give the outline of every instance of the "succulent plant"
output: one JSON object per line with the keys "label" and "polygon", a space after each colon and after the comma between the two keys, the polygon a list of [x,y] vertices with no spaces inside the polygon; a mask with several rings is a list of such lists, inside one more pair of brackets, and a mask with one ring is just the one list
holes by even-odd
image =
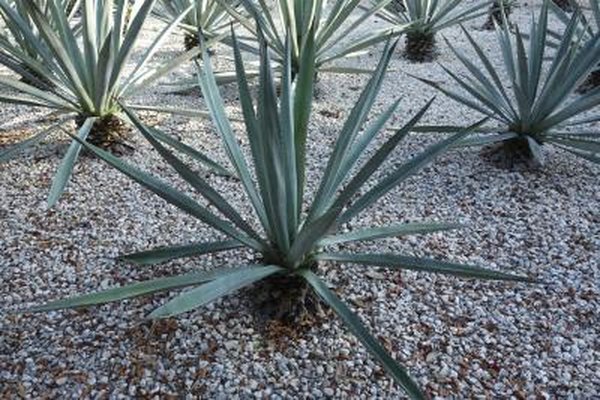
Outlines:
{"label": "succulent plant", "polygon": [[[258,282],[274,282],[288,294],[298,294],[296,302],[304,299],[299,293],[313,293],[332,309],[412,399],[425,398],[404,368],[397,363],[368,331],[360,319],[319,276],[319,264],[325,263],[438,273],[460,277],[525,282],[532,280],[523,276],[435,259],[388,253],[352,253],[342,249],[346,243],[441,231],[456,228],[455,224],[442,223],[400,224],[344,232],[341,228],[468,133],[469,128],[424,150],[402,165],[384,169],[385,162],[431,105],[430,101],[368,157],[366,150],[398,107],[399,101],[393,103],[361,132],[379,91],[396,44],[388,44],[377,67],[336,140],[317,192],[309,203],[305,194],[306,144],[312,100],[314,64],[306,62],[292,82],[293,40],[289,36],[285,41],[281,97],[277,98],[273,71],[270,65],[268,47],[259,30],[260,50],[260,74],[256,108],[250,92],[239,46],[234,38],[233,43],[241,103],[253,167],[253,171],[227,117],[205,46],[199,80],[203,95],[224,148],[239,178],[257,219],[245,218],[222,194],[161,143],[156,129],[146,126],[128,108],[124,108],[135,125],[165,160],[203,201],[198,201],[165,182],[84,141],[80,143],[105,161],[168,202],[223,234],[228,239],[201,242],[151,250],[125,256],[125,260],[140,264],[153,264],[175,259],[240,248],[256,254],[256,262],[152,280],[50,303],[30,310],[42,311],[99,304],[184,287],[194,287],[179,294],[152,312],[149,317],[155,319],[171,317],[196,309],[216,299]],[[317,49],[315,21],[306,40],[306,55]]]}
{"label": "succulent plant", "polygon": [[598,112],[588,116],[580,116],[585,112],[593,110],[600,104],[600,89],[596,88],[579,97],[571,96],[600,62],[600,34],[596,34],[584,43],[585,31],[577,28],[581,21],[581,13],[576,13],[572,16],[557,48],[550,56],[549,66],[545,68],[543,64],[550,49],[548,26],[549,4],[545,2],[537,20],[533,20],[529,36],[529,47],[525,43],[525,35],[516,27],[513,35],[505,25],[497,33],[508,79],[502,79],[501,74],[469,33],[463,29],[479,60],[481,66],[476,65],[471,59],[448,43],[450,47],[468,72],[470,76],[464,77],[444,67],[451,79],[459,85],[463,92],[447,88],[439,82],[418,78],[422,81],[438,89],[451,98],[499,122],[501,126],[485,128],[481,132],[497,132],[471,138],[463,144],[479,145],[501,143],[500,149],[508,151],[507,155],[523,155],[539,164],[543,164],[543,145],[553,145],[593,162],[600,163],[600,132],[580,128],[586,125],[600,120]]}
{"label": "succulent plant", "polygon": [[[184,46],[186,51],[191,50],[199,45],[198,35],[202,34],[204,40],[209,42],[213,40],[218,41],[228,34],[231,18],[226,8],[222,5],[220,0],[159,0],[152,14],[159,19],[168,23],[184,14],[186,15],[179,23],[180,29],[184,31]],[[236,10],[240,7],[240,0],[227,0],[229,6]]]}
{"label": "succulent plant", "polygon": [[404,55],[407,59],[417,62],[432,61],[436,55],[436,34],[446,28],[486,14],[485,8],[489,5],[490,1],[477,1],[473,4],[467,5],[461,8],[461,0],[403,0],[405,11],[399,12],[385,8],[378,13],[384,20],[399,28],[403,28],[406,35]]}
{"label": "succulent plant", "polygon": [[[588,18],[581,8],[580,10],[580,17],[578,25],[576,29],[584,33],[578,45],[584,45],[588,40],[592,40],[600,31],[600,5],[598,1],[594,0],[589,0],[589,8],[591,12],[591,18]],[[600,86],[600,63],[595,70],[591,72],[585,82],[579,86],[578,91],[584,93]],[[567,27],[572,17],[568,13],[553,3],[551,2],[550,7],[555,16]],[[548,29],[552,47],[558,47],[562,38],[562,32],[552,29]]]}
{"label": "succulent plant", "polygon": [[245,13],[227,4],[225,0],[219,0],[229,11],[234,18],[254,35],[251,41],[240,37],[240,44],[244,50],[255,54],[259,54],[258,31],[260,30],[272,54],[272,62],[282,66],[284,57],[286,31],[291,32],[292,48],[292,75],[294,79],[300,68],[300,61],[308,62],[306,55],[306,42],[314,33],[316,37],[316,46],[309,62],[316,64],[316,72],[362,73],[372,71],[348,66],[333,65],[335,62],[359,55],[375,44],[383,42],[392,36],[401,34],[403,27],[390,27],[373,31],[364,29],[364,24],[372,16],[385,7],[390,4],[391,0],[383,0],[375,5],[363,7],[360,0],[275,0],[273,7],[265,0],[241,0]]}
{"label": "succulent plant", "polygon": [[494,0],[488,11],[488,17],[486,21],[483,26],[483,29],[489,30],[493,30],[497,25],[502,26],[506,23],[505,22],[510,24],[509,17],[512,11],[518,4],[518,0]]}
{"label": "succulent plant", "polygon": [[[165,64],[150,66],[150,61],[170,32],[176,27],[179,20],[175,20],[161,31],[130,71],[125,68],[145,22],[156,0],[135,0],[129,21],[127,14],[129,0],[88,0],[75,4],[80,7],[70,11],[81,15],[80,26],[75,27],[70,24],[63,0],[46,0],[44,12],[34,0],[23,1],[16,7],[6,0],[0,0],[0,11],[14,36],[20,38],[17,42],[6,36],[0,37],[0,63],[17,74],[26,77],[30,83],[26,83],[9,76],[0,77],[0,85],[12,89],[16,94],[0,93],[0,101],[49,109],[60,120],[28,139],[0,151],[0,161],[11,159],[27,148],[42,141],[49,133],[64,131],[65,123],[70,120],[75,121],[78,130],[77,137],[105,147],[122,146],[123,138],[127,121],[118,102],[150,84],[194,55],[188,52]],[[68,181],[81,149],[80,143],[73,139],[53,180],[48,201],[50,207],[57,202]],[[224,172],[222,168],[212,163],[212,167]]]}

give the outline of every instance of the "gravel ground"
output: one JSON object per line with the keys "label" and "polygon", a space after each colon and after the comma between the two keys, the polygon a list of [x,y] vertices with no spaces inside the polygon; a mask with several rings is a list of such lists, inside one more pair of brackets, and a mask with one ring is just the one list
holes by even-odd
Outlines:
{"label": "gravel ground", "polygon": [[[335,319],[295,333],[262,324],[251,299],[255,293],[249,289],[177,318],[151,324],[142,318],[174,293],[127,301],[90,309],[33,315],[10,313],[16,308],[135,281],[246,261],[251,254],[231,252],[147,268],[135,267],[114,261],[119,254],[156,246],[216,237],[214,232],[195,222],[96,159],[83,156],[63,201],[51,211],[44,207],[50,181],[65,148],[61,143],[0,166],[0,397],[5,398],[311,398],[399,398],[403,396],[361,346]],[[600,268],[600,168],[550,148],[546,167],[540,170],[501,170],[483,161],[476,149],[449,152],[353,222],[353,226],[405,221],[459,221],[469,226],[461,231],[377,242],[362,249],[438,256],[536,276],[546,283],[537,285],[490,283],[413,273],[378,272],[365,275],[358,267],[323,265],[321,272],[433,398],[598,398],[600,394]],[[323,75],[315,103],[310,152],[310,182],[316,182],[325,162],[328,150],[367,78]],[[431,89],[408,77],[405,72],[447,82],[438,64],[409,64],[397,55],[375,108],[378,112],[400,95],[404,97],[393,122],[399,125],[435,94]],[[144,114],[168,132],[225,160],[209,122]],[[440,96],[425,119],[429,123],[468,123],[479,116]],[[182,185],[144,141],[135,137],[136,152],[125,159]],[[177,107],[201,107],[199,96],[165,94],[155,87],[135,101]],[[2,134],[35,128],[28,122],[35,110],[3,105]],[[401,145],[390,164],[400,163],[436,138],[412,136]],[[212,176],[208,179],[224,190],[228,198],[248,212],[247,204],[235,182]],[[499,64],[493,33],[477,30],[483,19],[466,24]],[[527,27],[530,9],[539,7],[537,2],[515,10],[514,21]],[[180,51],[181,39],[175,37],[158,56],[167,60]],[[223,89],[231,113],[239,115],[234,86]],[[458,48],[467,48],[464,37],[454,27],[444,33]],[[443,44],[439,62],[461,70]],[[355,63],[372,67],[381,51],[376,49]],[[170,79],[186,76],[191,69],[183,69]]]}

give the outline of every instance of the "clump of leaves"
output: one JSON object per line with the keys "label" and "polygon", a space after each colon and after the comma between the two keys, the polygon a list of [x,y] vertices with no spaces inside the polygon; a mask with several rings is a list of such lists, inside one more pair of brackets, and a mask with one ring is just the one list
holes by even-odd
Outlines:
{"label": "clump of leaves", "polygon": [[392,9],[383,9],[378,13],[382,18],[395,26],[405,27],[406,38],[404,54],[407,59],[417,62],[432,61],[436,55],[436,34],[447,27],[462,23],[486,14],[485,7],[489,6],[489,1],[478,1],[470,5],[461,5],[462,0],[403,0],[404,6],[404,11],[398,12]]}
{"label": "clump of leaves", "polygon": [[[397,270],[409,270],[437,273],[461,277],[513,281],[531,281],[526,277],[445,261],[388,253],[350,253],[335,249],[346,243],[441,231],[456,228],[456,224],[428,223],[374,227],[345,233],[340,228],[372,205],[450,146],[463,138],[467,130],[428,148],[404,164],[383,170],[385,162],[429,108],[431,101],[390,137],[365,161],[365,151],[397,108],[399,101],[393,103],[360,133],[378,93],[395,46],[388,44],[378,65],[337,138],[318,190],[304,213],[305,195],[306,144],[312,99],[314,64],[304,64],[296,79],[292,82],[293,40],[288,36],[284,51],[282,89],[278,100],[266,42],[262,40],[258,98],[255,110],[237,41],[233,40],[238,83],[247,137],[254,166],[253,172],[228,120],[212,69],[208,53],[204,47],[204,61],[199,80],[204,97],[225,150],[240,179],[263,233],[239,213],[226,198],[157,140],[155,129],[146,126],[130,113],[133,122],[169,165],[201,196],[210,204],[210,208],[164,182],[87,143],[82,143],[99,157],[170,203],[227,236],[228,240],[187,244],[128,255],[123,258],[142,265],[237,248],[244,248],[257,254],[256,264],[230,267],[153,280],[51,303],[34,309],[40,311],[93,305],[188,286],[196,286],[178,295],[152,312],[149,317],[156,319],[170,317],[196,309],[216,299],[257,282],[273,279],[305,284],[329,306],[412,398],[424,398],[423,393],[404,370],[384,349],[368,331],[357,315],[350,310],[318,275],[318,263],[353,264]],[[306,42],[310,53],[317,45],[312,35]],[[369,189],[362,190],[367,183],[372,183]]]}
{"label": "clump of leaves", "polygon": [[538,164],[543,164],[542,146],[550,144],[593,162],[600,162],[600,132],[584,130],[580,127],[600,120],[600,115],[596,114],[590,116],[575,118],[585,112],[592,110],[600,104],[600,89],[596,88],[582,96],[576,97],[571,96],[577,88],[597,66],[600,60],[600,34],[596,34],[582,45],[586,32],[578,29],[581,13],[575,13],[571,18],[556,51],[550,56],[549,67],[545,69],[543,65],[548,48],[548,3],[545,1],[538,19],[533,21],[529,35],[530,43],[526,46],[524,36],[517,27],[514,36],[506,26],[497,31],[508,79],[502,78],[488,57],[467,31],[463,30],[476,53],[482,66],[478,66],[468,57],[448,43],[449,46],[471,75],[464,78],[444,67],[448,74],[466,93],[456,91],[445,87],[437,82],[421,79],[425,83],[437,88],[449,97],[499,122],[501,126],[481,129],[481,133],[488,132],[496,133],[472,138],[464,144],[476,145],[502,143],[501,148],[508,156],[518,154],[523,155]]}
{"label": "clump of leaves", "polygon": [[[89,0],[74,4],[78,7],[70,12],[81,15],[80,27],[75,28],[70,24],[63,0],[46,0],[46,7],[43,11],[35,1],[19,2],[18,7],[14,7],[6,0],[0,0],[0,10],[19,42],[0,39],[0,63],[21,76],[26,76],[32,83],[28,84],[7,76],[0,77],[0,85],[13,89],[17,94],[0,94],[0,101],[49,109],[60,121],[28,139],[0,152],[0,162],[12,158],[31,146],[39,143],[51,132],[60,131],[68,120],[74,120],[78,128],[77,137],[107,147],[122,144],[122,129],[127,121],[118,102],[144,88],[192,56],[188,53],[160,66],[149,66],[150,61],[170,32],[176,27],[179,20],[174,21],[159,33],[130,71],[125,68],[141,33],[142,28],[156,0],[136,0],[128,17],[129,0]],[[67,183],[81,149],[80,142],[73,140],[67,151],[53,181],[48,201],[50,207],[57,202]],[[38,89],[38,84],[45,84],[44,90]],[[77,38],[76,30],[82,34]],[[20,43],[28,43],[25,48]]]}
{"label": "clump of leaves", "polygon": [[[222,0],[160,0],[152,13],[159,19],[168,23],[184,14],[185,15],[179,24],[179,28],[184,32],[184,46],[187,51],[199,46],[198,34],[203,35],[203,38],[209,47],[211,42],[216,42],[220,40],[228,30],[231,19],[230,15],[225,7],[221,3]],[[235,10],[239,9],[240,5],[240,0],[224,0]]]}
{"label": "clump of leaves", "polygon": [[[31,42],[31,38],[23,35],[23,28],[13,21],[6,12],[0,11],[0,17],[6,30],[0,33],[0,41],[4,47],[17,47],[31,58],[40,61],[38,56],[39,52]],[[41,89],[45,89],[53,84],[38,74],[25,63],[21,64],[21,81]],[[39,36],[39,32],[35,27],[33,22],[27,10],[26,2],[21,1],[13,2],[12,0],[11,4],[15,12],[19,14],[22,18],[20,22],[27,23],[27,30],[37,35],[37,43],[43,44],[43,39]],[[51,1],[43,0],[33,0],[33,3],[37,5],[44,15],[51,26],[56,26],[50,9]],[[59,0],[59,5],[64,9],[68,11],[65,14],[68,21],[71,21],[74,16],[74,7],[78,4],[80,0]]]}
{"label": "clump of leaves", "polygon": [[[589,7],[592,18],[588,18],[585,13],[581,10],[580,18],[578,22],[577,30],[582,32],[583,35],[577,45],[584,45],[588,40],[592,40],[600,31],[600,3],[595,0],[589,0]],[[598,64],[596,69],[592,71],[584,83],[578,87],[578,91],[584,93],[600,86],[600,64]],[[551,9],[556,17],[567,27],[572,17],[568,13],[553,3],[550,3]],[[551,45],[558,46],[562,37],[562,32],[558,32],[550,28],[549,33],[551,41]]]}
{"label": "clump of leaves", "polygon": [[[334,65],[333,63],[359,55],[375,44],[383,42],[391,35],[398,35],[402,33],[402,26],[377,30],[365,29],[364,24],[372,16],[390,4],[391,0],[383,0],[375,5],[363,7],[360,0],[335,0],[330,3],[328,0],[276,0],[273,7],[265,0],[241,0],[245,13],[227,4],[225,0],[219,0],[229,11],[234,18],[254,35],[253,40],[240,40],[244,50],[255,54],[259,54],[258,35],[259,29],[272,53],[272,61],[281,66],[285,57],[285,46],[286,30],[291,31],[292,75],[294,80],[300,69],[302,61],[314,63],[317,72],[359,73],[366,72],[364,69]],[[317,38],[312,54],[307,54],[307,42],[314,34]]]}
{"label": "clump of leaves", "polygon": [[488,12],[488,17],[482,28],[488,30],[494,30],[497,25],[502,26],[506,23],[510,24],[509,17],[513,10],[518,4],[518,0],[494,0],[491,5]]}

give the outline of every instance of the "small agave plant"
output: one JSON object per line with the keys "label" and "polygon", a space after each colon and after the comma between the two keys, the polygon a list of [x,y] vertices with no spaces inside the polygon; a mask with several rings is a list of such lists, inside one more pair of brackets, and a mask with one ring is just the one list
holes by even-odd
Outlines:
{"label": "small agave plant", "polygon": [[488,17],[482,28],[486,30],[494,30],[496,26],[502,26],[506,23],[510,24],[509,17],[513,10],[518,4],[518,0],[494,0],[489,9],[488,13]]}
{"label": "small agave plant", "polygon": [[[550,144],[595,163],[600,162],[600,132],[584,130],[579,127],[600,121],[600,113],[584,116],[580,115],[600,105],[600,89],[595,89],[579,97],[571,96],[600,62],[600,32],[580,46],[586,32],[578,29],[581,16],[578,12],[573,15],[555,52],[551,55],[548,68],[543,65],[548,49],[548,2],[544,2],[539,18],[533,21],[529,35],[530,43],[526,46],[524,36],[517,27],[513,36],[506,25],[497,32],[508,80],[503,79],[484,52],[467,31],[463,30],[476,53],[483,68],[479,67],[468,57],[448,43],[450,47],[469,73],[470,77],[462,77],[444,67],[448,74],[465,92],[459,92],[445,87],[437,82],[417,78],[438,89],[449,97],[499,122],[499,127],[483,127],[479,133],[494,133],[471,138],[462,144],[480,145],[497,143],[509,159],[504,162],[511,165],[515,158],[525,157],[539,165],[543,164],[542,146]],[[427,131],[428,127],[422,127],[418,130]]]}
{"label": "small agave plant", "polygon": [[[288,36],[284,51],[281,97],[277,99],[275,84],[265,41],[261,41],[258,99],[255,110],[237,41],[233,39],[236,68],[246,132],[254,167],[252,171],[228,120],[212,69],[208,52],[203,48],[204,61],[199,80],[202,91],[223,146],[237,173],[262,229],[263,234],[201,176],[165,147],[156,136],[156,130],[146,126],[130,113],[132,121],[163,158],[210,206],[205,205],[163,181],[86,142],[80,142],[103,160],[181,210],[214,228],[230,239],[216,242],[202,242],[152,250],[125,256],[125,260],[141,264],[150,264],[237,248],[244,248],[257,254],[256,263],[196,272],[185,275],[156,279],[51,303],[32,309],[32,312],[94,305],[184,287],[193,286],[153,311],[149,317],[155,319],[171,317],[196,309],[218,298],[261,281],[285,282],[285,288],[300,286],[309,288],[329,306],[412,398],[421,399],[424,395],[405,370],[384,349],[368,331],[359,318],[318,275],[320,263],[342,264],[437,273],[461,277],[513,281],[531,281],[526,277],[445,261],[385,253],[352,253],[341,250],[344,244],[421,233],[427,233],[456,228],[455,224],[431,223],[383,226],[344,232],[340,228],[372,205],[446,149],[466,135],[465,131],[432,146],[402,165],[384,169],[383,164],[427,110],[431,102],[421,109],[407,124],[392,135],[367,159],[366,150],[397,108],[397,100],[361,132],[380,88],[395,45],[387,45],[375,72],[359,98],[335,143],[319,189],[304,212],[306,156],[305,152],[312,98],[314,67],[310,62],[299,72],[296,81],[292,82],[293,40]],[[314,38],[306,41],[310,53],[317,46]],[[364,159],[362,165],[352,174],[359,161]],[[374,185],[364,188],[368,181]]]}
{"label": "small agave plant", "polygon": [[[489,1],[478,1],[468,5],[460,5],[465,2],[461,0],[403,0],[404,6],[404,11],[397,12],[392,9],[383,9],[378,13],[380,17],[394,26],[403,27],[406,34],[404,56],[409,60],[416,62],[425,62],[432,61],[436,56],[436,34],[447,27],[462,23],[486,14],[485,8],[489,5]],[[379,0],[375,0],[376,5]]]}
{"label": "small agave plant", "polygon": [[[203,39],[210,48],[210,41],[219,41],[228,31],[231,20],[230,14],[225,7],[221,4],[221,0],[159,0],[153,12],[154,16],[163,21],[168,23],[184,14],[186,15],[180,22],[179,27],[184,33],[184,45],[186,52],[199,46],[198,34],[203,35]],[[240,0],[226,0],[232,9],[238,10],[240,6]]]}
{"label": "small agave plant", "polygon": [[[585,13],[581,12],[577,30],[583,32],[579,45],[583,45],[589,40],[591,40],[600,33],[600,3],[596,0],[589,0],[589,8],[591,11],[591,18],[586,17]],[[600,86],[600,63],[597,68],[591,72],[586,80],[578,89],[579,92],[584,93]],[[553,14],[567,27],[572,17],[562,9],[551,2],[550,6]],[[550,29],[549,34],[552,41],[551,45],[558,47],[562,38],[562,33]]]}
{"label": "small agave plant", "polygon": [[[80,27],[74,28],[69,22],[63,0],[46,0],[46,14],[34,0],[23,1],[16,7],[6,0],[0,0],[0,11],[17,37],[28,44],[27,48],[5,38],[0,40],[0,64],[22,76],[26,76],[34,83],[28,84],[9,76],[0,76],[0,85],[13,90],[16,94],[0,93],[0,101],[49,109],[60,120],[28,139],[0,151],[0,162],[13,158],[29,147],[39,143],[52,132],[64,131],[65,122],[72,120],[76,122],[78,138],[108,148],[122,145],[127,120],[118,102],[145,88],[195,54],[186,53],[165,64],[150,67],[149,63],[168,35],[177,26],[178,20],[174,21],[158,34],[151,46],[146,49],[131,71],[125,68],[145,22],[156,0],[137,0],[133,2],[132,13],[128,17],[129,0],[83,0],[73,12],[78,12],[81,17]],[[53,180],[48,201],[50,207],[57,202],[67,183],[81,149],[80,143],[73,139]],[[215,169],[224,172],[223,168],[213,165]],[[38,89],[39,84],[44,84],[44,90]],[[33,51],[37,57],[30,56]],[[80,39],[75,33],[80,32]]]}
{"label": "small agave plant", "polygon": [[[272,54],[272,61],[281,66],[285,57],[286,37],[286,29],[291,30],[292,50],[292,76],[294,80],[301,67],[301,62],[309,60],[316,65],[316,72],[358,73],[371,72],[364,69],[335,65],[333,63],[359,55],[375,44],[384,42],[391,35],[401,35],[403,26],[374,30],[365,30],[365,23],[369,18],[388,5],[393,0],[383,0],[375,5],[363,7],[360,0],[275,0],[273,7],[265,0],[241,0],[245,13],[228,4],[226,0],[217,0],[224,5],[236,20],[252,33],[254,41],[240,39],[244,50],[255,54],[259,54],[258,32],[261,31]],[[315,34],[316,44],[312,54],[306,54],[308,48],[305,43]]]}

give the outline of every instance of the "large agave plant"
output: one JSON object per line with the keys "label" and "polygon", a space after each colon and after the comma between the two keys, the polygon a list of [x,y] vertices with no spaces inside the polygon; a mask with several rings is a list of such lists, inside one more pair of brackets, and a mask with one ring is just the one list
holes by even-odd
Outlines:
{"label": "large agave plant", "polygon": [[[464,5],[462,0],[404,0],[404,11],[398,12],[388,8],[382,10],[378,13],[382,18],[395,26],[405,27],[406,38],[404,54],[407,59],[418,62],[430,61],[434,59],[436,54],[436,34],[446,28],[486,14],[485,8],[491,3],[486,0],[481,0],[469,5]],[[380,0],[375,0],[376,5]]]}
{"label": "large agave plant", "polygon": [[[585,13],[581,12],[578,25],[576,29],[582,33],[581,41],[576,45],[583,45],[589,40],[593,39],[600,31],[600,3],[596,0],[589,0],[589,7],[591,14],[591,18],[586,17]],[[579,92],[584,92],[600,86],[600,63],[597,68],[589,75],[587,79],[579,88]],[[572,17],[568,13],[554,3],[550,3],[551,9],[556,17],[567,27]],[[558,47],[562,38],[562,33],[551,29],[549,33],[551,41],[551,45]]]}
{"label": "large agave plant", "polygon": [[[276,0],[274,6],[266,0],[241,0],[245,13],[227,4],[226,0],[217,0],[225,5],[234,18],[257,38],[258,30],[262,31],[269,48],[272,52],[272,61],[282,66],[285,53],[285,44],[286,30],[291,31],[292,49],[292,75],[294,79],[300,68],[301,61],[314,63],[318,72],[326,71],[348,73],[365,71],[359,68],[331,65],[336,61],[359,55],[371,46],[384,41],[391,35],[398,35],[403,31],[401,26],[377,30],[367,29],[364,25],[369,18],[389,4],[392,0],[382,0],[379,4],[363,8],[360,0]],[[307,41],[314,33],[316,37],[316,47],[311,50],[315,53],[307,57]],[[244,41],[244,49],[258,54],[258,41]]]}
{"label": "large agave plant", "polygon": [[[399,105],[395,102],[360,133],[382,83],[394,46],[388,45],[375,72],[359,98],[337,139],[317,193],[308,205],[308,212],[303,213],[306,162],[305,149],[312,98],[311,90],[314,73],[310,64],[292,81],[293,41],[288,37],[284,51],[282,89],[278,100],[266,44],[262,41],[258,99],[255,110],[237,41],[233,42],[242,109],[254,167],[253,174],[228,120],[211,67],[208,52],[204,49],[204,67],[200,74],[200,86],[225,150],[236,170],[262,230],[245,218],[212,186],[159,142],[155,130],[144,125],[131,113],[131,118],[141,132],[161,155],[197,193],[210,204],[210,208],[164,182],[87,143],[81,143],[99,157],[170,203],[227,236],[228,240],[196,243],[127,255],[124,259],[142,265],[237,248],[245,248],[258,254],[257,262],[251,265],[235,266],[148,281],[51,303],[32,309],[38,311],[93,305],[188,286],[195,287],[178,295],[151,313],[150,318],[166,318],[193,310],[220,297],[260,281],[273,281],[286,286],[286,293],[297,293],[290,288],[308,287],[336,312],[347,326],[412,398],[424,398],[418,387],[369,332],[358,317],[338,297],[318,275],[320,263],[344,264],[438,273],[462,277],[515,281],[530,281],[525,277],[444,261],[387,253],[351,253],[342,250],[344,243],[366,241],[412,234],[434,232],[454,228],[455,224],[431,223],[383,226],[344,232],[340,228],[358,215],[466,134],[462,132],[427,149],[402,165],[381,171],[385,161],[427,110],[431,102],[421,109],[407,124],[392,135],[352,174],[357,163],[365,158],[365,151]],[[313,52],[317,42],[309,39],[306,44]],[[379,172],[383,174],[381,179],[374,179]],[[367,182],[374,184],[363,191]]]}
{"label": "large agave plant", "polygon": [[[179,25],[180,29],[184,31],[184,45],[186,50],[191,50],[199,45],[198,34],[202,34],[205,41],[218,40],[224,33],[228,32],[228,28],[231,21],[231,17],[226,8],[222,5],[220,0],[159,0],[159,1],[153,12],[154,16],[168,23],[177,18],[181,15],[185,14]],[[239,8],[240,0],[227,0],[229,6],[236,10]]]}
{"label": "large agave plant", "polygon": [[497,31],[508,79],[502,77],[484,52],[467,31],[463,29],[478,57],[482,67],[477,66],[471,59],[448,43],[450,47],[469,73],[469,77],[463,77],[444,67],[448,74],[465,92],[459,92],[445,87],[437,82],[420,79],[435,87],[451,98],[499,122],[500,126],[482,130],[495,133],[470,139],[467,143],[478,144],[503,143],[502,149],[532,158],[540,165],[543,161],[542,145],[551,144],[591,161],[600,163],[600,132],[584,130],[580,127],[600,120],[600,114],[576,118],[581,114],[600,105],[600,89],[595,89],[578,98],[571,96],[576,89],[596,67],[600,61],[600,32],[581,45],[585,32],[577,29],[581,16],[578,12],[571,17],[557,50],[551,55],[548,69],[543,66],[546,53],[550,48],[548,44],[548,3],[544,2],[538,21],[533,21],[529,35],[530,43],[526,46],[524,36],[517,27],[514,35],[510,33],[507,26]]}
{"label": "large agave plant", "polygon": [[[163,65],[150,67],[149,62],[167,36],[176,26],[179,21],[175,20],[157,35],[155,40],[134,65],[132,70],[125,69],[146,20],[156,0],[137,0],[133,2],[132,15],[127,15],[128,0],[84,0],[76,11],[81,14],[81,39],[77,38],[69,21],[62,0],[47,0],[47,13],[43,12],[34,0],[19,2],[18,10],[6,0],[0,0],[0,10],[13,31],[29,45],[26,51],[23,46],[7,40],[0,40],[0,63],[18,74],[34,81],[30,85],[6,76],[0,77],[0,85],[13,89],[17,94],[0,93],[0,101],[45,108],[62,117],[58,123],[28,139],[0,152],[0,162],[13,157],[28,147],[43,140],[49,133],[63,129],[67,120],[75,120],[78,129],[77,138],[107,147],[121,141],[120,134],[124,127],[124,116],[118,102],[145,87],[190,57],[187,53]],[[54,205],[65,188],[81,148],[79,142],[73,141],[66,154],[53,181],[48,201],[49,205]],[[45,90],[40,90],[35,83],[45,83]],[[47,19],[48,12],[52,19],[52,23]],[[31,52],[35,52],[37,57],[32,57]]]}

